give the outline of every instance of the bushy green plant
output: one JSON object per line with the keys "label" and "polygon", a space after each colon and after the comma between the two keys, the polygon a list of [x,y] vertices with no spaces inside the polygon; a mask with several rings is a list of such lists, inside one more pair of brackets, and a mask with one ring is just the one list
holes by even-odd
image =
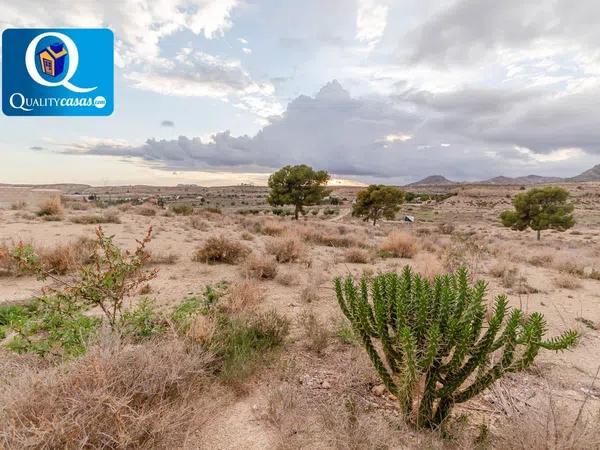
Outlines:
{"label": "bushy green plant", "polygon": [[120,319],[120,328],[124,334],[138,341],[144,340],[160,334],[164,332],[167,327],[162,315],[157,312],[154,303],[151,299],[142,298],[134,308],[123,313]]}
{"label": "bushy green plant", "polygon": [[96,232],[97,237],[94,243],[92,253],[89,259],[89,264],[81,267],[77,278],[73,283],[55,276],[42,265],[39,257],[30,246],[21,243],[15,248],[13,257],[19,264],[23,270],[35,273],[43,280],[51,277],[62,289],[49,289],[57,295],[70,298],[70,302],[80,309],[85,309],[91,307],[99,307],[104,314],[111,328],[116,328],[120,317],[124,299],[131,295],[143,284],[156,277],[157,270],[143,270],[151,255],[146,250],[146,246],[151,240],[152,227],[138,244],[134,252],[124,251],[113,242],[113,236],[107,236],[100,226]]}
{"label": "bushy green plant", "polygon": [[464,402],[481,392],[508,372],[518,372],[530,366],[540,349],[563,350],[576,344],[579,335],[574,331],[566,331],[559,337],[545,340],[546,322],[540,313],[526,315],[519,309],[510,310],[506,296],[496,296],[494,309],[488,315],[485,298],[486,286],[484,281],[469,285],[467,269],[461,268],[453,275],[437,276],[432,284],[406,266],[401,275],[391,273],[380,275],[369,280],[363,278],[357,285],[352,277],[335,279],[335,289],[340,308],[352,324],[385,386],[399,401],[406,419],[421,427],[437,428],[446,420],[455,404]]}
{"label": "bushy green plant", "polygon": [[2,327],[8,332],[13,333],[6,345],[10,349],[19,353],[32,352],[42,356],[50,355],[57,356],[77,356],[85,352],[87,342],[101,322],[100,318],[85,315],[78,306],[74,304],[71,297],[58,294],[36,298],[25,305],[8,306],[0,308],[0,316],[2,316]]}
{"label": "bushy green plant", "polygon": [[171,206],[171,209],[175,214],[180,215],[185,215],[185,216],[193,214],[194,210],[193,206],[191,204],[187,203],[181,203],[179,204],[175,204]]}
{"label": "bushy green plant", "polygon": [[540,240],[542,230],[553,229],[559,231],[564,231],[574,226],[575,222],[573,215],[574,205],[568,202],[570,195],[567,190],[557,186],[548,186],[540,188],[533,188],[526,192],[516,195],[513,200],[514,210],[507,210],[501,213],[500,220],[505,227],[509,227],[515,230],[522,231],[530,228],[537,232],[537,240]]}

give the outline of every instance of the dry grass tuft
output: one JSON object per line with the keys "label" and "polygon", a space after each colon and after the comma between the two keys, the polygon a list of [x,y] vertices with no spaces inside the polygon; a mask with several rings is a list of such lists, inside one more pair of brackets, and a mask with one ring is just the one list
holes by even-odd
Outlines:
{"label": "dry grass tuft", "polygon": [[310,351],[320,354],[328,347],[330,332],[312,311],[305,311],[298,317],[298,322],[303,331],[305,347]]}
{"label": "dry grass tuft", "polygon": [[565,274],[561,274],[557,276],[554,280],[554,284],[557,288],[568,289],[577,289],[581,287],[581,283],[579,279],[573,275],[567,273]]}
{"label": "dry grass tuft", "polygon": [[190,218],[190,224],[192,228],[200,231],[208,231],[209,229],[208,223],[201,217],[200,217],[196,215]]}
{"label": "dry grass tuft", "polygon": [[3,389],[0,401],[3,407],[0,413],[0,438],[6,448],[176,448],[185,440],[190,420],[196,415],[188,402],[197,393],[202,391],[207,382],[210,357],[197,349],[191,352],[182,341],[170,340],[134,346],[121,343],[114,337],[96,347],[66,370],[59,368],[38,373],[31,371],[23,374]]}
{"label": "dry grass tuft", "polygon": [[347,249],[344,253],[344,258],[346,262],[351,263],[366,264],[371,261],[371,257],[370,253],[366,250],[354,247]]}
{"label": "dry grass tuft", "polygon": [[175,253],[169,252],[171,253],[157,253],[151,252],[149,260],[150,264],[161,265],[172,265],[176,263],[179,259],[179,255]]}
{"label": "dry grass tuft", "polygon": [[490,275],[500,279],[501,285],[505,288],[511,288],[515,286],[520,279],[519,272],[518,268],[514,266],[510,265],[505,262],[498,262],[493,266],[489,270]]}
{"label": "dry grass tuft", "polygon": [[413,258],[418,252],[418,246],[413,236],[405,232],[399,231],[394,231],[387,236],[379,245],[380,252],[385,256],[389,256],[399,258]]}
{"label": "dry grass tuft", "polygon": [[280,284],[284,286],[295,286],[299,283],[298,276],[296,272],[289,271],[283,272],[280,271],[276,277],[276,281]]}
{"label": "dry grass tuft", "polygon": [[274,279],[277,273],[277,262],[273,257],[261,254],[251,253],[246,259],[243,266],[243,272],[245,276],[257,279]]}
{"label": "dry grass tuft", "polygon": [[140,215],[150,217],[156,216],[157,212],[155,208],[147,206],[144,206],[136,208],[136,212]]}
{"label": "dry grass tuft", "polygon": [[266,245],[266,251],[274,256],[277,262],[282,263],[296,262],[304,256],[306,252],[306,249],[304,245],[298,238],[292,237],[282,237],[280,238],[275,238],[268,241]]}
{"label": "dry grass tuft", "polygon": [[528,261],[531,265],[541,267],[548,266],[553,262],[554,258],[553,254],[547,253],[536,253],[529,257]]}
{"label": "dry grass tuft", "polygon": [[438,257],[430,253],[419,253],[415,259],[415,269],[423,276],[427,279],[431,281],[437,276],[445,274],[444,268],[441,262]]}
{"label": "dry grass tuft", "polygon": [[91,214],[74,216],[70,218],[71,222],[79,224],[103,224],[110,223],[117,224],[121,223],[121,221],[117,211],[115,210],[104,211],[102,214]]}
{"label": "dry grass tuft", "polygon": [[61,201],[59,197],[53,197],[55,198],[48,199],[41,203],[39,208],[36,214],[41,217],[59,217],[63,215],[64,211]]}
{"label": "dry grass tuft", "polygon": [[254,309],[257,305],[261,303],[264,298],[264,293],[262,288],[256,281],[250,280],[246,280],[235,284],[234,284],[229,288],[227,297],[225,299],[225,306],[230,312],[237,313]]}
{"label": "dry grass tuft", "polygon": [[212,236],[207,239],[203,245],[196,250],[192,258],[193,261],[209,263],[219,263],[234,264],[250,253],[250,250],[242,244],[226,237],[223,235],[218,236]]}

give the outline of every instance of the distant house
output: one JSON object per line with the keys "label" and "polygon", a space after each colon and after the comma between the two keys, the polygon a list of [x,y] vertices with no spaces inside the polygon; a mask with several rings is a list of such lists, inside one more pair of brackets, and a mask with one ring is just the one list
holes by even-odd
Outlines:
{"label": "distant house", "polygon": [[55,43],[38,52],[38,55],[43,73],[50,76],[55,77],[61,74],[64,69],[67,52],[62,43]]}

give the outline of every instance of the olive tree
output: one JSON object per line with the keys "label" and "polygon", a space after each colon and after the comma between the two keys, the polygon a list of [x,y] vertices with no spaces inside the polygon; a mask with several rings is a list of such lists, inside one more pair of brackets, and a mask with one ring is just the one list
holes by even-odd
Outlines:
{"label": "olive tree", "polygon": [[403,203],[404,199],[404,192],[392,186],[376,185],[370,185],[365,189],[358,192],[354,206],[351,214],[356,217],[361,217],[366,221],[371,220],[375,226],[377,221],[382,218],[393,219],[395,215],[400,209],[399,205]]}
{"label": "olive tree", "polygon": [[274,173],[269,178],[268,185],[271,190],[267,200],[270,205],[275,206],[292,205],[295,207],[294,216],[297,221],[299,213],[303,212],[303,207],[311,205],[318,204],[329,192],[326,187],[330,175],[324,170],[316,171],[309,166],[302,164],[303,165],[286,166]]}
{"label": "olive tree", "polygon": [[572,212],[574,208],[573,204],[568,203],[569,196],[569,192],[561,187],[553,186],[539,188],[534,188],[524,193],[518,194],[513,200],[514,210],[508,210],[501,213],[500,220],[505,227],[509,227],[515,230],[522,231],[528,228],[537,231],[537,240],[540,240],[542,230],[553,229],[560,231],[564,231],[572,227],[575,223]]}

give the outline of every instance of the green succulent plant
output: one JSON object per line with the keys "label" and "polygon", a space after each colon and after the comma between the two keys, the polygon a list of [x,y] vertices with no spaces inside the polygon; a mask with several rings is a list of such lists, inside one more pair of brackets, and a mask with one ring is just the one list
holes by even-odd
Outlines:
{"label": "green succulent plant", "polygon": [[398,399],[405,418],[419,427],[437,428],[448,418],[454,405],[468,400],[486,389],[506,373],[520,371],[531,365],[541,348],[557,351],[571,348],[578,340],[577,332],[570,330],[555,338],[545,339],[546,325],[543,315],[537,312],[527,315],[520,309],[510,309],[505,295],[497,296],[492,310],[488,312],[486,304],[486,284],[482,281],[470,285],[468,271],[462,268],[453,274],[436,277],[433,283],[415,273],[407,265],[401,274],[393,273],[382,274],[370,279],[362,278],[357,284],[352,277],[335,279],[336,296],[341,309],[357,333],[384,385]]}

